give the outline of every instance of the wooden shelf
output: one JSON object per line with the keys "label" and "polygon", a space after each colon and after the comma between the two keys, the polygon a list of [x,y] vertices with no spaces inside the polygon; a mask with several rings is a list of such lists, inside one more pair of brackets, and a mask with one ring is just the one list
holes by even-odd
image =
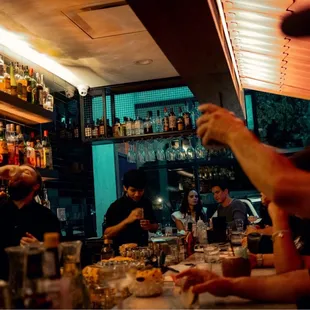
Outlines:
{"label": "wooden shelf", "polygon": [[164,138],[166,139],[172,137],[176,137],[174,138],[181,137],[195,135],[196,135],[196,130],[194,129],[190,129],[192,130],[178,131],[172,131],[160,133],[147,134],[141,135],[137,135],[121,137],[100,138],[94,139],[85,140],[85,142],[91,143],[96,145],[101,144],[106,144],[121,143],[131,141],[145,140],[152,139]]}
{"label": "wooden shelf", "polygon": [[9,119],[18,121],[27,124],[39,124],[51,122],[53,121],[53,112],[44,109],[40,106],[28,103],[16,97],[1,91],[0,92],[0,114],[8,118]]}

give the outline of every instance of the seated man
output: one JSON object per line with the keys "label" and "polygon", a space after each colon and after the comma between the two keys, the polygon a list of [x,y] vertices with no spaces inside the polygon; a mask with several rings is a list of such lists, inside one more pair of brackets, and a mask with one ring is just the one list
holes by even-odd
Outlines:
{"label": "seated man", "polygon": [[[104,227],[105,227],[104,236],[113,240],[113,247],[116,254],[119,254],[119,246],[128,243],[136,243],[140,246],[148,246],[148,231],[155,232],[157,231],[158,227],[152,207],[152,203],[148,199],[144,197],[144,189],[146,185],[146,179],[144,173],[139,170],[132,170],[125,173],[123,180],[124,195],[119,199],[112,203],[105,216]],[[141,219],[145,220],[140,222]]]}
{"label": "seated man", "polygon": [[226,222],[233,227],[235,227],[235,220],[239,219],[243,221],[245,227],[247,223],[247,212],[246,207],[241,201],[237,199],[233,199],[229,196],[229,192],[227,187],[224,182],[214,182],[212,185],[212,192],[215,200],[219,205],[217,211],[217,217],[226,217]]}
{"label": "seated man", "polygon": [[7,247],[23,245],[40,241],[43,241],[44,233],[49,232],[56,232],[60,233],[60,224],[55,214],[49,209],[35,202],[34,198],[40,190],[42,183],[42,178],[38,171],[34,168],[27,165],[23,165],[19,167],[9,165],[0,168],[0,178],[9,179],[8,188],[9,198],[5,201],[1,201],[0,212],[0,278],[7,279],[8,273],[8,263],[7,256],[4,250]]}

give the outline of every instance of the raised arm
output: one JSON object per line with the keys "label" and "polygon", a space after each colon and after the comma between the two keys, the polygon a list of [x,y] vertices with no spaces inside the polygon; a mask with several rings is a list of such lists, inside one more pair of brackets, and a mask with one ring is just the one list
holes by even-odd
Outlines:
{"label": "raised arm", "polygon": [[199,107],[204,114],[197,120],[198,128],[197,133],[202,139],[204,145],[213,140],[229,145],[244,171],[257,189],[265,193],[268,198],[273,201],[280,207],[302,216],[310,217],[309,198],[310,178],[310,174],[302,171],[294,167],[292,163],[285,157],[277,153],[271,148],[259,142],[257,138],[246,128],[243,121],[237,118],[227,110],[211,104],[205,104]]}

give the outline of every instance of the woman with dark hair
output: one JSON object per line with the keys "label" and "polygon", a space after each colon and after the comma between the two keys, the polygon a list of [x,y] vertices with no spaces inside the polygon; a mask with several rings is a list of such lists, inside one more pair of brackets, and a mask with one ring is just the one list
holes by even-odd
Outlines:
{"label": "woman with dark hair", "polygon": [[196,190],[192,189],[185,192],[184,195],[181,206],[179,211],[177,211],[172,214],[172,218],[175,223],[178,230],[179,231],[185,231],[186,227],[187,215],[191,216],[192,221],[196,223],[199,219],[199,218],[204,221],[205,221],[205,215],[202,209],[202,205],[198,194]]}

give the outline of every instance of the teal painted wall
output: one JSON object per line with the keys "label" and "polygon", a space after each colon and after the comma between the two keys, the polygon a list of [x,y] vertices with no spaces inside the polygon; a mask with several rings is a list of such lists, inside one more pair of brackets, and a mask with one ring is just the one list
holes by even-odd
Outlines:
{"label": "teal painted wall", "polygon": [[93,146],[92,152],[93,154],[94,183],[95,197],[96,212],[97,232],[97,237],[102,236],[102,224],[104,216],[109,206],[113,202],[117,199],[116,190],[115,166],[114,155],[114,145],[101,145]]}

